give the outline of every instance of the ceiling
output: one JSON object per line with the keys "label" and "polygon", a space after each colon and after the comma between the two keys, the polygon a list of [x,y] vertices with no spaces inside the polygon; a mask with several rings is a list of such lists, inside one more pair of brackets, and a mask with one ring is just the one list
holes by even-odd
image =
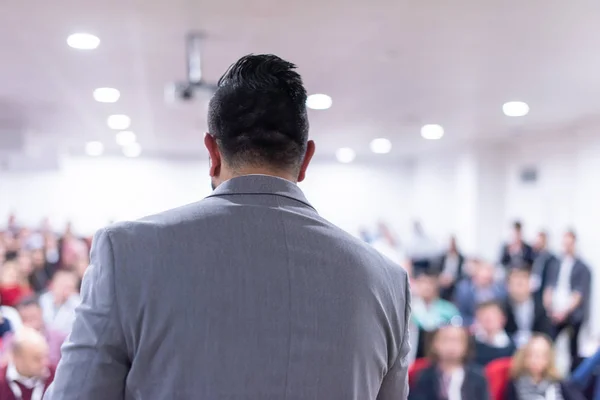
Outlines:
{"label": "ceiling", "polygon": [[[205,80],[213,83],[231,63],[246,53],[275,53],[296,63],[310,93],[326,93],[334,99],[331,110],[310,112],[311,132],[322,158],[333,158],[337,147],[353,147],[360,157],[370,157],[369,142],[376,137],[388,137],[393,143],[392,153],[378,157],[403,158],[438,149],[448,149],[470,143],[509,140],[517,133],[535,134],[593,119],[600,113],[600,2],[593,0],[512,0],[492,1],[470,0],[306,0],[299,2],[276,0],[106,0],[99,2],[68,0],[35,2],[3,0],[0,21],[0,153],[42,158],[62,152],[81,154],[87,141],[103,140],[108,153],[119,151],[106,120],[109,114],[128,114],[146,156],[171,157],[205,157],[202,147],[208,93],[188,103],[166,103],[164,92],[166,84],[186,78],[185,33],[200,30],[207,35],[203,50]],[[66,46],[67,35],[77,32],[93,33],[101,39],[101,45],[94,51],[77,51]],[[511,100],[524,100],[532,107],[529,116],[512,120],[502,114],[502,103]],[[115,87],[121,91],[121,99],[115,104],[96,103],[91,94],[96,87]],[[425,141],[419,136],[420,125],[437,122],[445,127],[445,137],[438,141]]]}

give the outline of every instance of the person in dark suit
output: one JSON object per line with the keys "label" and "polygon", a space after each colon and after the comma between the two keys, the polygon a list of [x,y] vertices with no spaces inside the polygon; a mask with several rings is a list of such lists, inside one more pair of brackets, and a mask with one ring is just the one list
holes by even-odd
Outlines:
{"label": "person in dark suit", "polygon": [[486,379],[482,371],[469,363],[470,353],[470,339],[468,331],[461,326],[447,325],[435,331],[431,337],[429,352],[429,358],[431,365],[420,372],[415,385],[410,389],[409,400],[441,400],[468,399],[490,400],[489,390]]}
{"label": "person in dark suit", "polygon": [[576,235],[573,231],[569,231],[564,234],[563,241],[563,249],[564,253],[562,259],[552,264],[548,285],[544,293],[544,303],[554,327],[553,338],[555,339],[563,330],[567,329],[570,335],[571,369],[575,369],[580,361],[578,338],[581,327],[588,313],[591,293],[591,273],[589,268],[576,254]]}
{"label": "person in dark suit", "polygon": [[454,298],[454,294],[457,282],[461,280],[464,276],[463,267],[465,260],[464,256],[460,252],[457,245],[456,239],[453,235],[450,239],[449,247],[447,251],[441,258],[439,265],[439,273],[440,295],[442,299],[450,301]]}
{"label": "person in dark suit", "polygon": [[508,383],[505,400],[559,399],[568,400],[585,400],[584,396],[574,385],[562,379],[555,364],[555,357],[552,342],[546,335],[535,334],[529,341],[514,357],[511,369],[511,379]]}
{"label": "person in dark suit", "polygon": [[547,246],[548,237],[546,232],[542,231],[538,233],[538,234],[533,246],[535,255],[532,267],[532,277],[531,275],[532,290],[535,296],[541,299],[543,295],[543,293],[547,286],[552,265],[557,260],[554,254],[550,252]]}
{"label": "person in dark suit", "polygon": [[541,298],[534,296],[531,289],[531,280],[532,274],[527,268],[513,268],[509,273],[507,280],[508,292],[508,297],[504,304],[504,309],[506,317],[506,322],[505,329],[507,333],[513,340],[518,348],[526,344],[533,333],[542,333],[550,336],[552,332],[552,327]]}
{"label": "person in dark suit", "polygon": [[480,366],[484,367],[495,360],[508,357],[512,357],[516,350],[516,346],[505,330],[506,318],[503,311],[502,302],[489,301],[479,304],[476,311],[476,320],[473,328],[475,347],[475,363]]}
{"label": "person in dark suit", "polygon": [[507,269],[516,264],[521,264],[524,262],[530,265],[532,265],[534,261],[535,255],[532,247],[524,242],[522,234],[522,225],[520,221],[513,222],[513,228],[512,237],[509,243],[504,244],[501,251],[500,264],[504,266]]}

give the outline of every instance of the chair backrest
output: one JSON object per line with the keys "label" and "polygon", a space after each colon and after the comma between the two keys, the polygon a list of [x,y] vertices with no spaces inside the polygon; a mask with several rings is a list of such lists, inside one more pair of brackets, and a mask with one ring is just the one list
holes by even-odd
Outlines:
{"label": "chair backrest", "polygon": [[409,368],[408,375],[409,382],[409,386],[413,386],[416,382],[421,371],[426,368],[431,364],[427,358],[417,358]]}
{"label": "chair backrest", "polygon": [[489,386],[491,396],[491,400],[503,400],[505,397],[506,390],[510,377],[510,370],[512,362],[512,357],[507,357],[492,361],[486,366],[485,371]]}

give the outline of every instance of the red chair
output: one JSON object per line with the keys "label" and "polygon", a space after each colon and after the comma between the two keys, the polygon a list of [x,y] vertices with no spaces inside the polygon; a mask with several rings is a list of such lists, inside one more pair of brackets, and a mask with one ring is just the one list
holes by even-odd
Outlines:
{"label": "red chair", "polygon": [[408,374],[409,386],[413,386],[416,382],[421,371],[426,368],[431,364],[427,358],[420,358],[415,360],[409,368]]}
{"label": "red chair", "polygon": [[485,371],[489,386],[491,396],[491,400],[504,400],[507,386],[510,378],[510,370],[512,362],[512,357],[508,357],[495,360],[491,362],[486,366]]}

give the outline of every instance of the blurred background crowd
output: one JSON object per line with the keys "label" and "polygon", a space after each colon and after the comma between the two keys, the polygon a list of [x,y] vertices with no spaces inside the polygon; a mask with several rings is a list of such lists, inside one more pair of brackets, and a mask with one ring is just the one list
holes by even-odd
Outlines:
{"label": "blurred background crowd", "polygon": [[[547,232],[539,232],[531,244],[525,242],[521,222],[512,224],[509,240],[500,246],[498,260],[488,260],[463,254],[456,239],[451,237],[447,246],[438,246],[425,232],[420,223],[414,223],[414,236],[402,242],[383,222],[372,232],[362,228],[361,236],[385,255],[395,260],[409,271],[413,297],[412,310],[411,399],[440,399],[440,386],[434,370],[461,367],[465,374],[459,387],[464,399],[483,399],[482,391],[494,399],[539,399],[534,396],[554,389],[564,399],[597,399],[600,388],[597,383],[600,357],[596,351],[600,344],[598,337],[583,335],[592,308],[590,303],[591,269],[578,255],[576,231],[566,231],[562,238],[562,247],[554,252],[548,248]],[[46,387],[60,358],[60,346],[68,337],[80,299],[78,292],[89,258],[91,239],[75,235],[69,223],[62,231],[54,230],[46,219],[39,227],[20,225],[15,215],[11,215],[0,233],[0,293],[1,299],[0,360],[5,376],[12,367],[17,375],[38,377],[41,387]],[[444,391],[457,390],[450,378]],[[564,336],[562,345],[555,340]]]}

